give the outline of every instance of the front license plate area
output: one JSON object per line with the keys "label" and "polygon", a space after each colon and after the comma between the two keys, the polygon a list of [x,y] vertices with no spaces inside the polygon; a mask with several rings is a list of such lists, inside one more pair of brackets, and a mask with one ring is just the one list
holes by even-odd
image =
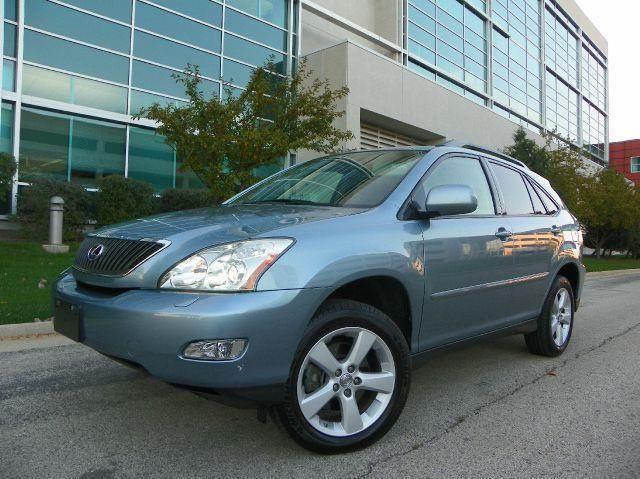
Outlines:
{"label": "front license plate area", "polygon": [[81,312],[80,308],[76,305],[59,300],[56,299],[54,311],[54,330],[59,333],[77,342],[82,342],[82,325]]}

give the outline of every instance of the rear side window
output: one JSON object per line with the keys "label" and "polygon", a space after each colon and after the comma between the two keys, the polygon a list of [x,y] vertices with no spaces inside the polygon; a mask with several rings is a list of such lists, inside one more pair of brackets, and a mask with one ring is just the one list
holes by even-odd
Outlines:
{"label": "rear side window", "polygon": [[521,174],[513,169],[492,162],[491,164],[495,174],[505,202],[505,208],[508,215],[520,215],[533,214],[534,212],[527,187]]}
{"label": "rear side window", "polygon": [[534,188],[530,181],[525,180],[526,185],[528,189],[533,205],[535,214],[546,214],[547,211],[538,193]]}
{"label": "rear side window", "polygon": [[554,213],[558,210],[558,206],[551,199],[547,193],[542,190],[539,186],[532,182],[534,188],[538,193],[538,194],[545,206],[547,213]]}
{"label": "rear side window", "polygon": [[437,186],[450,185],[464,185],[468,186],[472,189],[478,200],[478,206],[475,212],[471,213],[473,215],[495,215],[495,209],[492,194],[483,167],[478,159],[466,157],[448,157],[435,167],[422,182],[421,186],[415,194],[414,199],[419,205],[424,205],[428,194],[431,189]]}

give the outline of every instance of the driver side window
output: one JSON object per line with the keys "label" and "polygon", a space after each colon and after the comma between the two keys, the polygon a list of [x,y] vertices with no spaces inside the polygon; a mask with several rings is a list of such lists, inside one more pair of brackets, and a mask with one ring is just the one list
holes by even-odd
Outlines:
{"label": "driver side window", "polygon": [[437,186],[450,185],[464,185],[468,186],[472,189],[478,200],[478,207],[471,215],[494,215],[496,212],[490,187],[485,173],[479,159],[464,157],[449,157],[443,161],[433,170],[429,172],[414,195],[414,199],[419,205],[424,206],[428,194],[431,189]]}

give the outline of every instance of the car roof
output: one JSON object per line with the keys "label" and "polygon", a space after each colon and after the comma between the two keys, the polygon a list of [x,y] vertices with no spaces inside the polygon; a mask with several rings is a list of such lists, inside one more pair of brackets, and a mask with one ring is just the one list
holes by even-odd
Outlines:
{"label": "car roof", "polygon": [[466,142],[455,140],[450,140],[434,145],[424,145],[384,148],[380,149],[358,150],[362,152],[389,151],[422,151],[427,152],[437,148],[452,148],[475,153],[481,153],[492,156],[497,159],[505,161],[515,165],[525,170],[529,171],[528,166],[524,163],[501,152],[478,145]]}

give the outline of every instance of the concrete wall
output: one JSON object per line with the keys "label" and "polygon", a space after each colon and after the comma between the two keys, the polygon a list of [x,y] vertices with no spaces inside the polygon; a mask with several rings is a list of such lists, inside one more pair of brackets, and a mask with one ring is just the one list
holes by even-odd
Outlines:
{"label": "concrete wall", "polygon": [[347,39],[363,45],[391,58],[399,60],[402,43],[402,0],[318,0],[314,2],[306,1],[302,3],[301,19],[302,37],[301,49],[303,55],[337,44]]}
{"label": "concrete wall", "polygon": [[[395,62],[359,45],[346,41],[341,44],[307,55],[309,66],[320,77],[328,79],[334,87],[349,86],[350,92],[346,100],[341,106],[347,113],[336,126],[352,131],[357,138],[345,148],[355,148],[359,146],[360,122],[365,121],[422,140],[423,144],[430,144],[445,139],[457,139],[496,149],[500,149],[512,143],[512,135],[518,126],[494,112],[407,69]],[[298,155],[302,161],[315,156],[307,152]],[[542,144],[543,140],[540,136],[530,133]]]}

